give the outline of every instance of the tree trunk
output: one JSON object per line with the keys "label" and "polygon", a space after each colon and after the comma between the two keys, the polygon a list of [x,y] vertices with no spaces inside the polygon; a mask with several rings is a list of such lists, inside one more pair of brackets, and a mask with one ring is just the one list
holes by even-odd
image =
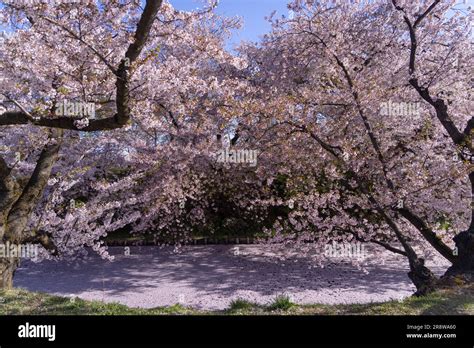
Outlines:
{"label": "tree trunk", "polygon": [[17,258],[0,258],[0,289],[6,290],[11,289],[12,289],[13,285],[13,277],[16,270],[19,264],[19,259]]}
{"label": "tree trunk", "polygon": [[[15,195],[3,185],[3,190],[0,190],[0,203],[4,201],[9,201],[9,197],[15,196],[16,200],[10,205],[2,204],[0,214],[0,243],[22,244],[35,234],[27,230],[28,221],[33,210],[40,200],[42,196],[53,167],[58,158],[63,132],[63,130],[50,130],[50,135],[48,143],[44,146],[40,154],[34,170],[27,184],[21,191],[21,195]],[[13,286],[13,276],[19,263],[19,258],[0,258],[0,288],[8,289]],[[3,178],[3,184],[7,178]]]}
{"label": "tree trunk", "polygon": [[453,285],[465,283],[470,283],[474,282],[474,172],[469,173],[469,178],[471,185],[471,222],[468,230],[461,232],[453,238],[456,246],[457,256],[451,267],[446,272],[441,279],[444,285]]}
{"label": "tree trunk", "polygon": [[424,259],[420,258],[413,260],[415,261],[410,260],[410,271],[408,274],[409,278],[411,279],[417,290],[414,295],[417,296],[424,296],[436,290],[438,280],[436,276],[424,265]]}
{"label": "tree trunk", "polygon": [[455,261],[442,277],[442,282],[446,285],[453,285],[474,282],[474,230],[467,230],[460,233],[454,237],[454,242],[455,240],[458,255]]}

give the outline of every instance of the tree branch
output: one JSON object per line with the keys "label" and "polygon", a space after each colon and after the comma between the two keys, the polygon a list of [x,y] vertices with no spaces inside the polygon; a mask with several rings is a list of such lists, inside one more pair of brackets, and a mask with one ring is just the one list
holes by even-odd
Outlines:
{"label": "tree branch", "polygon": [[57,247],[54,242],[51,234],[47,232],[43,231],[34,232],[31,236],[24,238],[22,242],[25,243],[35,244],[39,244],[49,251],[51,255],[56,256],[60,255]]}
{"label": "tree branch", "polygon": [[[432,5],[421,15],[416,20],[413,26],[405,11],[402,7],[398,6],[396,0],[391,0],[396,9],[404,13],[404,20],[406,23],[409,30],[411,46],[410,53],[409,72],[412,77],[409,82],[423,99],[435,108],[437,117],[455,144],[461,146],[466,146],[466,136],[460,132],[448,114],[448,107],[443,99],[433,99],[428,89],[420,85],[418,79],[412,75],[414,75],[416,68],[416,61],[417,41],[415,29],[421,22],[435,7],[439,2],[439,0],[434,1]],[[472,152],[472,145],[468,147]]]}
{"label": "tree branch", "polygon": [[339,146],[334,146],[327,143],[318,136],[304,125],[300,125],[295,123],[291,121],[285,121],[281,123],[283,124],[287,124],[292,126],[298,129],[299,131],[307,134],[312,138],[324,149],[336,158],[340,160],[340,156],[341,156],[343,151],[342,150]]}
{"label": "tree branch", "polygon": [[4,179],[10,174],[11,170],[11,169],[7,164],[3,157],[1,155],[0,158],[0,189]]}
{"label": "tree branch", "polygon": [[113,116],[103,119],[90,119],[88,127],[79,128],[74,124],[75,119],[64,117],[56,117],[44,118],[39,115],[31,114],[33,118],[38,117],[38,120],[31,120],[27,113],[23,112],[6,112],[0,115],[0,126],[31,124],[37,126],[89,132],[94,131],[110,130],[120,128],[127,124],[130,120],[129,92],[130,74],[130,67],[139,56],[145,44],[152,26],[162,2],[162,0],[147,0],[146,5],[136,29],[134,42],[128,47],[125,57],[121,62],[118,69],[114,70],[117,77],[116,84],[116,101],[117,113]]}
{"label": "tree branch", "polygon": [[91,45],[85,41],[78,35],[72,30],[52,19],[45,16],[39,16],[39,17],[52,24],[59,27],[65,31],[92,51],[106,66],[110,69],[112,73],[116,75],[117,73],[115,68],[110,64],[106,58]]}
{"label": "tree branch", "polygon": [[397,209],[397,211],[415,227],[419,230],[423,237],[444,257],[449,261],[453,263],[456,259],[452,249],[447,246],[436,234],[435,232],[431,230],[423,220],[415,214],[406,208]]}
{"label": "tree branch", "polygon": [[372,239],[368,242],[371,242],[377,244],[394,253],[396,253],[407,257],[407,253],[404,251],[399,249],[392,246],[387,243],[383,242],[373,239]]}
{"label": "tree branch", "polygon": [[466,139],[465,135],[461,133],[452,120],[449,115],[448,111],[448,107],[443,99],[438,99],[434,100],[431,96],[428,88],[425,88],[419,85],[418,79],[414,78],[410,78],[409,82],[419,94],[422,98],[435,108],[436,114],[438,119],[448,133],[452,140],[456,145],[462,146],[466,145],[464,140]]}
{"label": "tree branch", "polygon": [[379,245],[392,252],[395,253],[405,256],[408,254],[404,251],[390,245],[390,244],[371,238],[373,239],[367,240],[365,239],[360,237],[357,233],[353,232],[350,233],[353,234],[357,241],[367,243],[373,243]]}
{"label": "tree branch", "polygon": [[16,106],[20,109],[23,114],[30,120],[28,121],[34,121],[34,117],[19,103],[15,100],[13,99],[9,96],[5,94],[4,95],[5,97]]}
{"label": "tree branch", "polygon": [[356,104],[357,110],[363,122],[365,128],[367,132],[371,143],[377,155],[378,160],[381,164],[384,175],[384,177],[389,188],[392,190],[394,189],[394,185],[388,176],[388,170],[385,159],[383,155],[378,141],[373,131],[369,120],[363,111],[357,91],[354,88],[354,84],[352,79],[346,67],[342,61],[334,53],[333,56],[335,58],[338,65],[342,70],[351,91],[353,97]]}
{"label": "tree branch", "polygon": [[23,233],[27,225],[30,214],[41,198],[43,192],[51,173],[53,166],[57,160],[60,148],[60,142],[63,134],[63,130],[54,129],[50,131],[49,143],[44,146],[37,162],[34,170],[27,184],[23,189],[17,200],[13,203],[6,219],[6,228],[4,238],[12,242],[22,243]]}
{"label": "tree branch", "polygon": [[471,136],[472,138],[474,127],[474,117],[471,117],[471,118],[468,122],[463,132],[466,135],[464,136]]}
{"label": "tree branch", "polygon": [[416,28],[421,22],[436,6],[440,1],[441,0],[435,0],[424,13],[419,16],[418,17],[415,21],[413,27]]}
{"label": "tree branch", "polygon": [[130,59],[131,63],[135,61],[138,57],[142,50],[148,38],[148,36],[159,9],[162,3],[162,0],[147,0],[146,5],[138,24],[137,29],[135,33],[135,38],[133,43],[129,47],[127,51],[125,56]]}
{"label": "tree branch", "polygon": [[36,126],[71,130],[89,132],[107,130],[111,130],[123,127],[128,122],[120,121],[117,113],[113,116],[102,119],[89,119],[89,126],[82,128],[78,128],[75,124],[76,119],[69,117],[58,117],[52,114],[50,118],[41,118],[31,121],[28,118],[23,112],[17,112],[9,111],[0,115],[0,126],[23,125],[30,124]]}

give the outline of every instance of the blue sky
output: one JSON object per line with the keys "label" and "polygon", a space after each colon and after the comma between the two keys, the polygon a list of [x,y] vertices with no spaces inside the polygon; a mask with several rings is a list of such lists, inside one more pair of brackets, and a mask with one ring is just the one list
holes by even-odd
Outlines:
{"label": "blue sky", "polygon": [[[239,16],[243,18],[243,28],[234,34],[232,38],[228,43],[228,48],[231,49],[243,40],[252,41],[258,41],[261,35],[270,31],[270,25],[264,18],[270,15],[276,9],[276,16],[284,15],[288,17],[288,10],[286,6],[290,0],[220,0],[217,10],[218,13],[228,16]],[[170,0],[174,7],[180,10],[190,11],[202,7],[205,0]],[[467,8],[467,6],[474,6],[474,0],[457,0],[460,8]],[[0,24],[0,31],[5,29]]]}
{"label": "blue sky", "polygon": [[[269,31],[270,27],[269,23],[264,18],[272,13],[273,10],[277,10],[277,16],[288,15],[288,10],[286,6],[289,0],[220,0],[217,10],[218,13],[228,16],[233,16],[237,15],[243,18],[244,22],[243,28],[233,36],[229,43],[229,48],[243,40],[252,41],[257,41],[259,37]],[[202,6],[203,2],[199,0],[170,0],[171,4],[176,8],[180,10],[192,10]]]}
{"label": "blue sky", "polygon": [[[217,10],[218,13],[228,16],[239,16],[243,18],[244,22],[243,28],[239,31],[234,33],[233,37],[228,43],[228,48],[231,49],[243,40],[252,41],[258,41],[259,37],[270,30],[270,25],[264,18],[272,13],[273,9],[277,11],[277,15],[288,15],[288,10],[286,6],[289,0],[220,0]],[[189,11],[198,8],[202,8],[206,1],[202,0],[169,0],[176,9]],[[5,29],[0,26],[0,31]]]}
{"label": "blue sky", "polygon": [[[240,31],[235,33],[227,45],[229,50],[243,40],[252,41],[258,41],[260,36],[266,33],[270,30],[270,25],[264,18],[276,10],[276,16],[284,15],[288,17],[288,10],[286,6],[289,0],[220,0],[217,10],[218,13],[228,16],[233,16],[238,15],[244,19],[243,27]],[[192,10],[202,6],[204,0],[169,0],[174,7],[181,10]],[[466,9],[469,6],[474,6],[474,0],[457,0],[458,8]]]}

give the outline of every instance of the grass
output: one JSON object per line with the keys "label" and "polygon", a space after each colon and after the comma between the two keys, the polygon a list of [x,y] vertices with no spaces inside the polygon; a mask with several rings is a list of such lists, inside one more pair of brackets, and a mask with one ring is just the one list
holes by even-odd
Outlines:
{"label": "grass", "polygon": [[297,304],[292,303],[289,297],[285,295],[280,295],[275,298],[274,302],[269,305],[268,309],[271,311],[287,311],[289,310]]}
{"label": "grass", "polygon": [[220,311],[204,311],[178,305],[148,309],[132,308],[116,303],[106,303],[98,301],[87,301],[76,298],[68,298],[18,289],[6,291],[0,291],[0,315],[423,315],[474,315],[474,285],[454,289],[442,290],[422,298],[411,297],[401,301],[391,301],[380,303],[332,305],[315,304],[311,305],[299,305],[292,303],[287,296],[279,296],[270,305],[261,305],[252,303],[242,299],[233,300],[228,310]]}
{"label": "grass", "polygon": [[233,313],[237,314],[251,310],[254,306],[255,308],[255,304],[243,299],[237,299],[232,301],[228,310],[229,313]]}
{"label": "grass", "polygon": [[159,307],[151,309],[132,308],[116,303],[106,303],[99,301],[88,301],[77,298],[72,298],[62,297],[36,292],[32,292],[20,289],[13,289],[15,290],[0,291],[0,315],[175,315],[202,314],[198,311],[178,304],[167,307]]}

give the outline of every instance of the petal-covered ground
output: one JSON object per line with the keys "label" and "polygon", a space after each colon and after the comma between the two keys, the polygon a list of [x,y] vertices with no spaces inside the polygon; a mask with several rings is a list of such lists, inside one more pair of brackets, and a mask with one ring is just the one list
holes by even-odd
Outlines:
{"label": "petal-covered ground", "polygon": [[[23,261],[15,276],[15,286],[58,295],[75,296],[88,300],[99,300],[107,302],[117,302],[133,307],[149,308],[172,305],[178,303],[200,309],[226,309],[232,300],[239,298],[262,304],[272,302],[278,295],[286,295],[299,304],[323,303],[327,304],[380,302],[392,299],[401,299],[414,293],[414,287],[407,276],[408,268],[406,258],[371,246],[368,250],[367,256],[358,266],[349,259],[333,259],[324,263],[322,268],[311,258],[283,258],[267,246],[257,245],[242,245],[236,246],[210,245],[186,247],[180,254],[169,248],[147,247],[131,247],[129,256],[122,247],[109,248],[110,253],[116,257],[114,261],[104,260],[94,254],[73,262],[62,262],[46,261],[36,264],[30,261]],[[430,259],[427,263],[435,273],[442,274],[449,265],[443,259]]]}

